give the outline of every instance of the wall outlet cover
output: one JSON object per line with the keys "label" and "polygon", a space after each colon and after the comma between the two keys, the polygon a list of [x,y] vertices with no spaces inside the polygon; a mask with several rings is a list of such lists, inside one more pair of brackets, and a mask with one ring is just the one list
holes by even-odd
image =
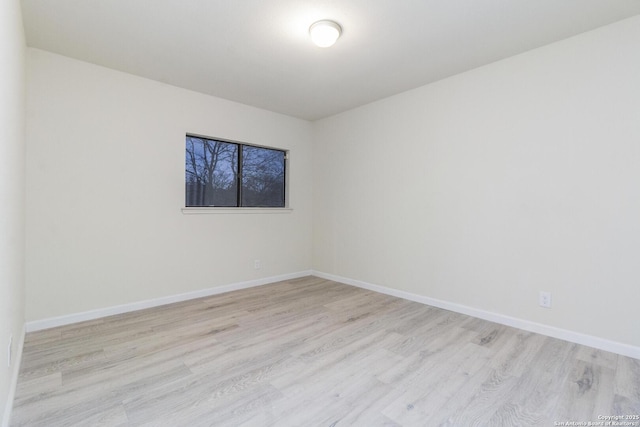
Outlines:
{"label": "wall outlet cover", "polygon": [[540,291],[539,296],[539,305],[542,307],[547,308],[551,308],[551,293],[549,292],[544,291]]}

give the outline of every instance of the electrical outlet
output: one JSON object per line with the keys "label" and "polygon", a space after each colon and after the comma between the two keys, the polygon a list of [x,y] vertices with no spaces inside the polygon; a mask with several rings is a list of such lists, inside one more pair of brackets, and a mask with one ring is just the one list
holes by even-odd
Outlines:
{"label": "electrical outlet", "polygon": [[539,294],[539,305],[542,307],[547,308],[551,308],[551,294],[550,292],[540,291]]}
{"label": "electrical outlet", "polygon": [[259,260],[254,260],[254,269],[258,270],[259,269],[261,268],[261,261]]}
{"label": "electrical outlet", "polygon": [[10,367],[11,367],[12,357],[12,335],[10,335],[9,340],[7,354],[7,366]]}

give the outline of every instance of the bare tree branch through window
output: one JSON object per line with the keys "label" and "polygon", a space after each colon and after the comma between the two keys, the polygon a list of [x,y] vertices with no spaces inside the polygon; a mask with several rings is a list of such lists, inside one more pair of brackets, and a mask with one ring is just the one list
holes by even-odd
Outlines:
{"label": "bare tree branch through window", "polygon": [[185,206],[254,207],[285,207],[285,194],[286,152],[281,150],[253,146],[191,136],[187,136],[185,155]]}

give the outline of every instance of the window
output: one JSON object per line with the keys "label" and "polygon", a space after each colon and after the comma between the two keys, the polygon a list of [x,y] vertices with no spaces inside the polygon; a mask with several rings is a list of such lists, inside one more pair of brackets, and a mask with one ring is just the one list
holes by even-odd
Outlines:
{"label": "window", "polygon": [[286,151],[187,135],[185,155],[185,207],[285,207],[285,191]]}

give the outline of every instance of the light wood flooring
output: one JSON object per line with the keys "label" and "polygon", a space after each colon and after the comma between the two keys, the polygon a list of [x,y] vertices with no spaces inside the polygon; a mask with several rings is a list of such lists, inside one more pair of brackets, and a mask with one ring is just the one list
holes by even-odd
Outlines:
{"label": "light wood flooring", "polygon": [[12,417],[12,426],[403,426],[553,426],[555,422],[598,420],[598,415],[640,415],[640,361],[319,278],[308,277],[27,334]]}

